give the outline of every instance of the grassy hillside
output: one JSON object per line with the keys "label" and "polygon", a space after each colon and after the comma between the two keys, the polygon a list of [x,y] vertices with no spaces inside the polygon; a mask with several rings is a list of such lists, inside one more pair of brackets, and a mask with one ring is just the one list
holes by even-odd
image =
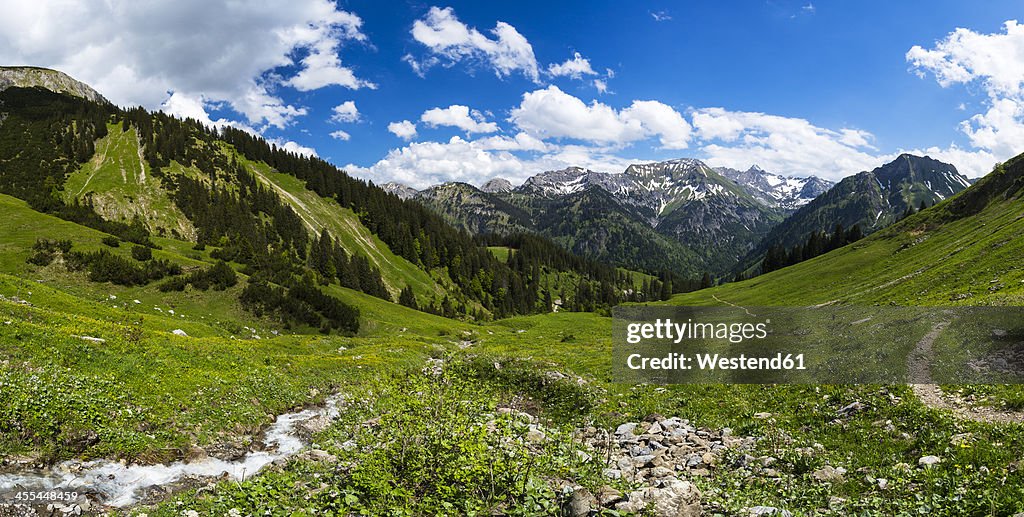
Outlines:
{"label": "grassy hillside", "polygon": [[265,164],[254,162],[238,157],[248,168],[256,174],[260,181],[274,189],[282,198],[302,219],[309,229],[318,234],[325,228],[350,253],[366,256],[374,267],[378,268],[387,287],[394,297],[406,286],[411,286],[421,301],[433,300],[435,296],[444,296],[445,289],[422,269],[393,253],[388,246],[366,228],[351,209],[341,207],[335,200],[324,198],[305,188],[303,182],[293,176],[277,172]]}
{"label": "grassy hillside", "polygon": [[134,217],[140,217],[154,235],[175,235],[186,240],[195,240],[195,229],[187,218],[178,210],[163,187],[160,178],[153,176],[144,158],[135,127],[123,132],[120,125],[108,124],[108,135],[98,140],[95,145],[96,151],[92,158],[76,172],[67,178],[64,188],[65,199],[91,200],[97,212],[107,219],[130,222]]}
{"label": "grassy hillside", "polygon": [[[161,179],[151,173],[149,165],[144,159],[135,127],[123,132],[120,125],[108,124],[108,135],[96,142],[96,152],[91,159],[67,179],[64,190],[65,199],[91,200],[97,212],[109,220],[131,221],[136,216],[140,217],[153,234],[195,241],[196,230],[186,216],[179,211],[162,185]],[[324,227],[349,253],[364,255],[379,270],[389,291],[395,296],[407,284],[423,302],[444,294],[444,290],[428,273],[391,252],[389,248],[361,224],[353,212],[306,189],[303,182],[292,176],[276,172],[264,163],[250,161],[234,152],[228,145],[221,145],[221,152],[241,161],[266,185],[274,189],[301,218],[309,229],[318,234]],[[171,175],[184,174],[231,188],[231,184],[222,182],[220,178],[209,178],[193,167],[185,167],[173,161],[164,171]]]}
{"label": "grassy hillside", "polygon": [[1024,200],[1014,184],[1024,173],[1024,164],[1018,159],[990,175],[965,192],[855,243],[799,264],[749,280],[702,291],[675,296],[669,303],[679,305],[722,304],[718,299],[742,305],[811,305],[827,303],[855,304],[944,305],[1024,305],[1024,238]]}

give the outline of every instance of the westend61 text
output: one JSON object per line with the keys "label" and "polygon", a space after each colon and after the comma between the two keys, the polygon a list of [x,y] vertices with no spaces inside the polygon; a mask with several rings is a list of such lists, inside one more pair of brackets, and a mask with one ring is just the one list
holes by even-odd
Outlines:
{"label": "westend61 text", "polygon": [[719,354],[696,354],[670,353],[662,357],[645,357],[640,354],[628,355],[627,362],[628,367],[633,370],[690,370],[695,369],[706,370],[805,370],[804,354],[786,354],[778,353],[772,357],[749,357],[744,354],[734,357],[726,356]]}

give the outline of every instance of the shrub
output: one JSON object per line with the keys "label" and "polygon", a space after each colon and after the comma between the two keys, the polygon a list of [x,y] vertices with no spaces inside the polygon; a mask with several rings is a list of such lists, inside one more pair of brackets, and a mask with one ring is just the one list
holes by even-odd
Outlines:
{"label": "shrub", "polygon": [[134,259],[138,261],[148,261],[152,259],[152,251],[149,247],[137,245],[134,245],[131,250],[131,254]]}

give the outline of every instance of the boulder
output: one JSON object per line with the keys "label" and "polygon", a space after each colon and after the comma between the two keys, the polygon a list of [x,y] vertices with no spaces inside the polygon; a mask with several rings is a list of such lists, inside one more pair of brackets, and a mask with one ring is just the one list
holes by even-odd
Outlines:
{"label": "boulder", "polygon": [[591,512],[596,510],[600,507],[597,498],[593,495],[585,488],[579,487],[573,493],[567,505],[568,514],[572,517],[585,517],[589,516]]}

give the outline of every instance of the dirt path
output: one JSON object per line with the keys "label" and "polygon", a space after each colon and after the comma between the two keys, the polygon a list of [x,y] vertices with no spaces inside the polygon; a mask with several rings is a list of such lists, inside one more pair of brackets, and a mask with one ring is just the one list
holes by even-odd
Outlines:
{"label": "dirt path", "polygon": [[712,298],[721,303],[737,308],[744,310],[747,315],[752,316],[757,316],[752,313],[746,308],[725,300],[720,299],[720,298],[713,294],[712,293]]}
{"label": "dirt path", "polygon": [[957,418],[979,422],[1001,424],[1024,423],[1024,412],[1003,411],[987,406],[973,405],[957,396],[944,393],[940,387],[932,382],[929,365],[933,357],[933,346],[936,339],[950,322],[945,321],[937,324],[920,340],[908,358],[908,376],[913,393],[927,406],[936,409],[952,411]]}

